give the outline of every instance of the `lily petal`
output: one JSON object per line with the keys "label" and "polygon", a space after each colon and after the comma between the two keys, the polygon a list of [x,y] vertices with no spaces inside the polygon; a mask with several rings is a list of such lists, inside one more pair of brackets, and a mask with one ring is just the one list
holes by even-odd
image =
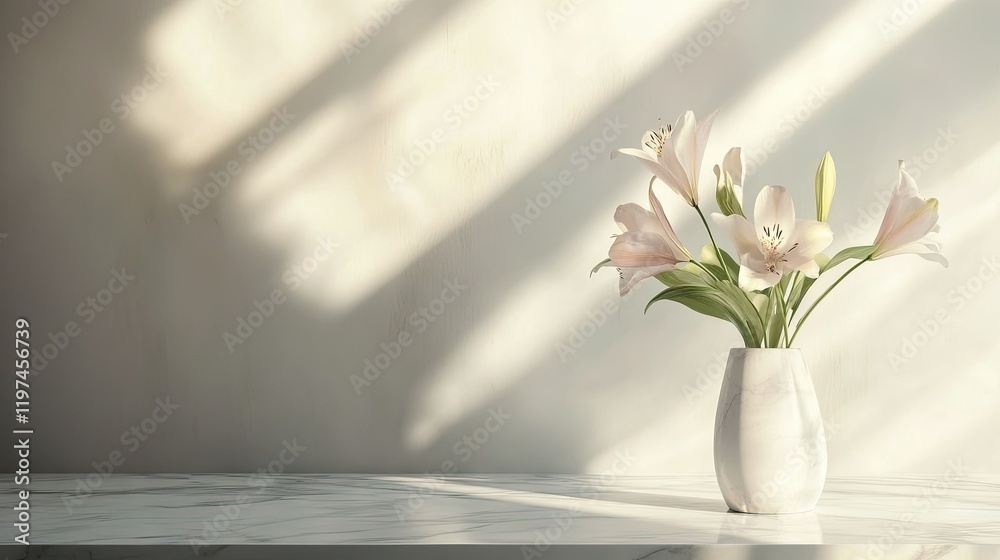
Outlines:
{"label": "lily petal", "polygon": [[726,232],[736,247],[737,254],[741,256],[745,255],[749,255],[763,259],[763,255],[761,251],[757,235],[753,227],[747,219],[737,214],[726,216],[720,213],[712,213],[710,216],[720,229]]}
{"label": "lily petal", "polygon": [[678,187],[679,181],[654,157],[642,150],[633,148],[623,148],[612,151],[611,158],[615,159],[618,154],[631,156],[656,177],[676,191],[687,200],[685,193]]}
{"label": "lily petal", "polygon": [[878,259],[899,254],[913,253],[947,266],[947,260],[939,254],[940,246],[933,235],[941,229],[938,223],[938,202],[935,198],[925,199],[921,198],[914,179],[905,170],[904,162],[899,160],[899,182],[893,191],[878,233],[874,241],[876,248],[871,258]]}
{"label": "lily petal", "polygon": [[674,268],[674,265],[664,265],[659,267],[627,268],[620,268],[620,285],[619,287],[620,295],[624,296],[641,281],[645,279]]}
{"label": "lily petal", "polygon": [[665,240],[658,234],[646,232],[628,232],[617,236],[609,251],[609,257],[616,266],[623,268],[657,267],[665,265],[674,265],[680,261]]}
{"label": "lily petal", "polygon": [[939,244],[933,242],[917,241],[900,246],[879,255],[880,258],[902,254],[915,254],[928,260],[939,263],[946,267],[949,264],[946,258],[939,253],[941,249]]}
{"label": "lily petal", "polygon": [[790,247],[785,255],[790,267],[796,268],[802,263],[812,260],[816,254],[824,250],[832,243],[833,237],[832,228],[827,223],[809,219],[798,219],[795,224],[785,246]]}
{"label": "lily petal", "polygon": [[919,198],[919,193],[914,179],[905,170],[905,164],[903,160],[898,160],[899,172],[899,179],[897,185],[893,190],[881,225],[874,244],[878,245],[887,237],[896,224],[897,217],[900,213],[899,207],[902,200],[908,198]]}
{"label": "lily petal", "polygon": [[745,265],[741,265],[738,280],[740,288],[747,291],[757,291],[766,289],[778,283],[781,279],[780,274],[763,271],[759,271]]}
{"label": "lily petal", "polygon": [[[696,192],[698,188],[698,182],[700,175],[700,169],[704,156],[711,130],[719,110],[717,109],[697,124],[696,136],[697,146],[692,166],[690,170],[693,181],[692,186]],[[737,180],[736,175],[732,175],[735,182]],[[740,179],[740,185],[742,185],[742,179]]]}
{"label": "lily petal", "polygon": [[662,157],[662,164],[682,182],[679,186],[685,199],[689,204],[694,205],[698,203],[697,181],[698,171],[695,160],[698,152],[697,135],[698,124],[692,111],[687,111],[676,120],[670,139],[670,151],[665,145]]}
{"label": "lily petal", "polygon": [[651,180],[648,190],[648,194],[650,205],[660,224],[663,236],[668,242],[674,246],[675,254],[679,257],[684,256],[686,261],[691,259],[691,254],[682,243],[667,219],[661,203],[655,195]]}
{"label": "lily petal", "polygon": [[623,232],[636,231],[645,231],[649,232],[660,233],[662,229],[660,222],[654,213],[634,203],[629,203],[618,206],[614,215],[614,219]]}
{"label": "lily petal", "polygon": [[801,271],[806,276],[812,278],[817,278],[820,272],[818,263],[812,257],[799,264],[793,266],[791,262],[785,264],[788,269]]}
{"label": "lily petal", "polygon": [[767,235],[764,228],[773,234],[773,227],[778,226],[787,231],[791,230],[795,223],[795,212],[792,198],[783,186],[765,186],[759,194],[755,202],[754,215],[754,220],[758,237],[763,237]]}
{"label": "lily petal", "polygon": [[621,148],[611,151],[611,159],[616,159],[618,154],[627,155],[642,160],[648,161],[652,163],[657,163],[657,159],[655,155],[644,150],[632,148]]}
{"label": "lily petal", "polygon": [[910,244],[919,240],[932,231],[938,220],[938,201],[933,198],[923,201],[918,198],[909,198],[899,202],[898,206],[900,213],[897,217],[897,222],[883,239],[876,238],[875,244],[879,246],[873,254],[872,259],[882,258],[898,247]]}
{"label": "lily petal", "polygon": [[671,136],[673,152],[681,165],[685,171],[690,172],[693,166],[694,160],[697,155],[697,147],[698,124],[693,111],[688,110],[679,116],[673,128]]}

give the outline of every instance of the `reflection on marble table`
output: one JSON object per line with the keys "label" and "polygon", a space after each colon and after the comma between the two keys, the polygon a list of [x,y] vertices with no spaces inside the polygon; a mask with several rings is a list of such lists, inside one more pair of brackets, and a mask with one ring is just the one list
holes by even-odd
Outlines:
{"label": "reflection on marble table", "polygon": [[[728,512],[713,476],[619,477],[609,481],[598,476],[556,475],[469,475],[444,477],[399,475],[280,475],[205,474],[201,475],[113,475],[81,493],[88,475],[33,475],[31,479],[32,544],[169,544],[210,546],[239,544],[418,545],[685,545],[737,544],[862,545],[1000,545],[1000,477],[964,476],[948,480],[932,477],[854,478],[830,477],[815,512],[786,515],[750,515]],[[5,541],[13,542],[12,526],[7,524]],[[5,490],[10,496],[15,488],[8,482]]]}

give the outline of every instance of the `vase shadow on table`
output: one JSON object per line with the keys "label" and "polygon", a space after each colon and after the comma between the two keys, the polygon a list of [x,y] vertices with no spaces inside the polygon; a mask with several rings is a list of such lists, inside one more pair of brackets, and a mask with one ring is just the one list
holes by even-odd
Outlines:
{"label": "vase shadow on table", "polygon": [[793,514],[768,515],[764,514],[748,514],[729,510],[729,514],[724,516],[718,530],[717,543],[722,544],[754,544],[758,543],[789,544],[823,544],[823,532],[815,511]]}
{"label": "vase shadow on table", "polygon": [[787,544],[821,544],[823,533],[815,511],[793,514],[768,515],[762,514],[748,514],[730,509],[721,497],[715,499],[615,490],[601,493],[596,500],[658,507],[724,514],[718,530],[717,543],[722,544],[747,544],[764,543]]}
{"label": "vase shadow on table", "polygon": [[594,496],[589,493],[547,492],[538,488],[536,484],[520,484],[514,483],[496,484],[484,479],[476,479],[475,485],[511,490],[510,489],[569,497],[584,497],[595,501],[693,511],[722,515],[717,534],[717,543],[722,544],[753,544],[757,543],[794,544],[823,544],[823,532],[815,511],[793,514],[768,515],[764,514],[749,514],[731,510],[721,496],[715,499],[699,497],[652,493],[619,489],[598,490]]}
{"label": "vase shadow on table", "polygon": [[601,491],[596,500],[675,509],[680,509],[710,513],[725,513],[730,511],[721,496],[716,500],[696,497],[648,493],[621,490]]}
{"label": "vase shadow on table", "polygon": [[[459,476],[454,478],[477,486],[542,494],[572,498],[582,498],[596,501],[697,511],[708,513],[725,513],[730,511],[720,494],[716,499],[645,492],[620,489],[601,489],[599,479],[595,476],[593,485],[582,485],[579,492],[551,491],[539,487],[538,481],[525,482],[515,481],[499,482],[478,476],[465,477]],[[547,478],[543,476],[540,480]]]}

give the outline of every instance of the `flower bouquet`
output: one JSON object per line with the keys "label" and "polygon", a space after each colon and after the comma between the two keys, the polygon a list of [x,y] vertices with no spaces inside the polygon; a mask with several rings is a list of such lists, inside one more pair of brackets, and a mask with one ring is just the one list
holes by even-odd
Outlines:
{"label": "flower bouquet", "polygon": [[[812,510],[821,493],[826,471],[826,447],[818,405],[801,351],[791,346],[816,306],[852,272],[865,263],[911,252],[948,266],[934,234],[938,231],[938,200],[921,198],[915,182],[899,161],[899,181],[893,190],[880,228],[871,245],[848,247],[829,257],[822,253],[834,240],[827,220],[836,187],[835,163],[828,151],[821,160],[815,177],[815,219],[798,218],[791,196],[783,186],[764,186],[756,197],[751,221],[743,207],[745,167],[740,147],[730,149],[715,168],[715,196],[719,211],[710,215],[711,221],[732,242],[733,254],[721,248],[699,201],[699,175],[715,112],[700,122],[688,110],[672,125],[645,132],[640,149],[622,148],[611,154],[631,156],[652,174],[648,190],[650,210],[633,203],[619,205],[613,217],[623,232],[615,236],[606,259],[593,268],[617,267],[622,296],[638,283],[652,276],[667,286],[645,306],[668,299],[696,311],[734,324],[747,347],[731,350],[716,415],[715,450],[716,473],[724,498],[732,510],[757,513],[782,513]],[[659,179],[698,213],[711,241],[695,257],[676,235],[652,187]],[[806,298],[817,279],[850,261],[856,261],[816,297]],[[787,482],[779,486],[773,482],[779,478]],[[803,313],[797,312],[811,298]]]}

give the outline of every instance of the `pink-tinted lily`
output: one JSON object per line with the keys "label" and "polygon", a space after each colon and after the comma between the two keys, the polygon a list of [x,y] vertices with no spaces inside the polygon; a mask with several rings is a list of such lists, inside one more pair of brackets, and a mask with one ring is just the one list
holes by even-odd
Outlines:
{"label": "pink-tinted lily", "polygon": [[618,267],[620,272],[620,294],[624,295],[642,280],[673,268],[692,259],[691,255],[680,241],[664,213],[662,206],[653,191],[651,182],[649,190],[649,199],[652,211],[633,203],[621,205],[616,209],[615,220],[624,233],[617,236],[609,251],[610,266]]}
{"label": "pink-tinted lily", "polygon": [[936,198],[924,199],[920,197],[915,181],[905,170],[903,161],[899,161],[899,181],[892,193],[879,231],[873,243],[876,247],[870,259],[875,260],[895,255],[908,253],[917,254],[924,258],[947,266],[947,260],[940,254],[941,246],[934,234],[939,231],[938,218],[938,202]]}

